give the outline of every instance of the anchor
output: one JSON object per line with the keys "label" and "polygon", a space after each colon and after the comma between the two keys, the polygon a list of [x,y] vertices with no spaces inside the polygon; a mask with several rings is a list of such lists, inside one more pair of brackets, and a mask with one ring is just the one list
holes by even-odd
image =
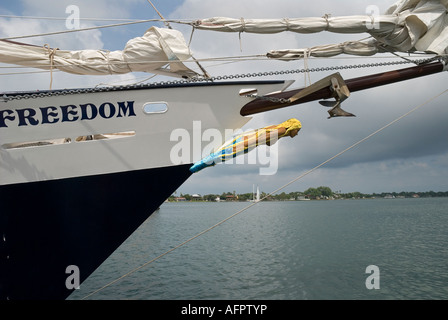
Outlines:
{"label": "anchor", "polygon": [[326,107],[331,107],[332,109],[328,111],[329,115],[330,115],[329,119],[333,117],[351,117],[355,116],[354,114],[347,112],[341,108],[341,103],[349,97],[350,93],[347,86],[342,78],[338,73],[339,77],[330,76],[331,85],[330,88],[332,90],[335,101],[319,101],[320,104]]}

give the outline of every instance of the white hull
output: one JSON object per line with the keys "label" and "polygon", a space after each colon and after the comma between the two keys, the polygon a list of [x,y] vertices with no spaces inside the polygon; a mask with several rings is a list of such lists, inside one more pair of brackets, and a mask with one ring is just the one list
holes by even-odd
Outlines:
{"label": "white hull", "polygon": [[[178,141],[170,141],[171,132],[176,129],[186,129],[193,137],[193,121],[200,121],[202,131],[211,128],[219,130],[223,136],[226,129],[239,129],[251,119],[240,115],[240,108],[251,99],[239,95],[240,89],[257,88],[260,95],[280,90],[284,86],[282,82],[271,83],[241,82],[239,83],[175,86],[105,92],[83,93],[6,101],[0,102],[0,113],[2,117],[0,125],[0,185],[112,173],[135,170],[172,166],[173,162],[169,153]],[[169,110],[163,113],[145,114],[143,107],[147,102],[165,102]],[[119,138],[77,142],[80,137],[92,135],[118,133],[123,132],[130,133]],[[65,141],[65,143],[27,147],[21,143],[35,142],[47,142],[51,140]],[[103,106],[94,119],[92,113],[92,104],[99,110]]]}

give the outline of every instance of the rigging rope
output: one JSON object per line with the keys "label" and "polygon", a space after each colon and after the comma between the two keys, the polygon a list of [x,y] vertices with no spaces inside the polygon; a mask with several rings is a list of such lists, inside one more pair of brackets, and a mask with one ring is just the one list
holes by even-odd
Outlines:
{"label": "rigging rope", "polygon": [[109,25],[99,26],[89,27],[77,29],[72,29],[68,30],[58,31],[46,33],[35,34],[19,36],[12,37],[2,38],[0,40],[11,40],[27,38],[45,36],[61,34],[76,32],[92,30],[106,28],[121,26],[151,22],[160,22],[160,19],[150,19],[146,20],[141,20],[129,22],[113,24]]}
{"label": "rigging rope", "polygon": [[[79,94],[97,92],[106,92],[118,89],[122,89],[126,88],[130,89],[137,88],[144,88],[155,87],[167,85],[178,85],[204,82],[228,80],[248,78],[273,76],[312,72],[323,72],[348,69],[375,67],[396,65],[410,63],[404,59],[400,61],[396,61],[375,63],[351,65],[347,65],[328,67],[315,68],[277,71],[239,74],[232,75],[216,76],[208,78],[195,78],[179,80],[162,81],[158,82],[124,85],[110,88],[106,87],[101,87],[78,89],[64,89],[55,91],[43,92],[26,92],[22,94],[9,95],[5,94],[0,98],[4,101],[8,101],[24,99],[63,95],[72,94]],[[433,60],[436,58],[432,58],[428,59],[422,59],[417,63],[425,63]]]}
{"label": "rigging rope", "polygon": [[187,240],[179,244],[171,249],[136,268],[89,294],[82,299],[84,300],[123,279],[174,251],[212,230],[245,211],[257,204],[258,202],[262,201],[301,179],[315,171],[333,160],[354,148],[374,136],[391,126],[397,122],[413,113],[419,109],[433,101],[444,94],[448,92],[448,89],[445,90],[431,98],[402,115],[355,143],[331,157],[320,164],[302,174],[280,187],[261,198],[259,201],[254,202],[221,221]]}
{"label": "rigging rope", "polygon": [[50,81],[49,90],[53,89],[52,88],[53,78],[54,58],[55,53],[56,55],[57,48],[53,48],[53,49],[47,44],[46,43],[43,47],[47,50],[47,53],[49,57],[50,63],[50,73],[51,77]]}
{"label": "rigging rope", "polygon": [[[206,58],[194,59],[199,62],[223,62],[221,63],[207,66],[208,68],[233,63],[248,61],[261,61],[265,60],[270,61],[273,59],[268,58],[264,55],[258,54],[260,55],[248,55]],[[336,67],[327,67],[326,69],[330,70],[360,68],[377,67],[410,63],[417,64],[427,63],[439,58],[437,55],[436,57],[425,59],[415,59],[417,60],[401,59],[406,61],[387,62],[373,63],[357,65],[354,64]],[[326,71],[319,68],[315,68],[307,69],[305,68],[300,70],[269,72],[269,75],[277,75],[293,73],[302,73],[309,72]],[[353,60],[367,59],[364,57],[330,57],[326,58],[310,57],[310,59],[317,60],[321,59],[330,60],[344,60],[348,59]],[[21,69],[38,68],[40,65],[30,65],[26,66],[0,66],[0,69]],[[43,73],[47,73],[51,71],[30,71],[28,72],[16,72],[0,73],[0,76],[5,75],[24,74]],[[383,56],[381,57],[369,57],[369,59],[393,59],[398,56]],[[196,61],[184,60],[179,60],[184,63],[191,63]],[[167,60],[165,61],[150,61],[155,62],[167,63],[171,62]],[[106,63],[97,63],[97,65],[106,65]],[[141,64],[148,63],[145,61],[140,61]],[[236,76],[229,75],[230,78],[236,78]],[[259,75],[266,75],[266,73],[259,73]],[[82,63],[77,64],[75,63],[72,65],[82,65]],[[431,54],[423,54],[429,56],[434,56]],[[414,58],[418,56],[410,56]],[[120,62],[115,64],[120,65]],[[60,70],[55,69],[55,72]],[[447,55],[440,55],[443,57]],[[124,61],[122,65],[126,64]],[[255,72],[253,76],[257,75]]]}
{"label": "rigging rope", "polygon": [[[66,21],[68,17],[47,17],[31,16],[27,16],[7,15],[0,15],[0,18],[21,19],[43,20],[45,20]],[[117,21],[115,22],[122,21],[126,21],[130,22],[135,21],[141,21],[141,19],[125,19],[119,18],[121,19],[113,18],[109,19],[103,18],[84,18],[80,17],[77,19],[84,21]]]}
{"label": "rigging rope", "polygon": [[169,27],[167,28],[172,29],[172,27],[170,25],[162,15],[157,9],[153,3],[152,4],[151,0],[147,0],[149,3],[157,13],[159,16],[163,21],[166,27]]}

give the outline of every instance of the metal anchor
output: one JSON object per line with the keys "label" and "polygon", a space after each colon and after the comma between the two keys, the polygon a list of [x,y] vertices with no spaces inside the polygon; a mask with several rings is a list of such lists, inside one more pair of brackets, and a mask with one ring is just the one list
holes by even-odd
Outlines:
{"label": "metal anchor", "polygon": [[301,90],[295,95],[288,99],[288,102],[291,103],[310,95],[318,91],[329,87],[332,92],[332,97],[334,97],[336,101],[319,101],[320,104],[327,107],[331,107],[332,109],[328,111],[330,118],[335,117],[351,117],[355,116],[354,114],[344,111],[340,106],[343,101],[347,99],[350,95],[349,90],[342,77],[339,73],[335,73],[328,76]]}
{"label": "metal anchor", "polygon": [[354,117],[355,115],[351,113],[347,112],[341,108],[341,103],[349,97],[350,93],[344,81],[338,73],[330,76],[330,83],[331,81],[330,89],[332,90],[335,101],[319,101],[320,104],[326,107],[331,107],[332,109],[328,111],[329,115],[328,119],[335,117]]}

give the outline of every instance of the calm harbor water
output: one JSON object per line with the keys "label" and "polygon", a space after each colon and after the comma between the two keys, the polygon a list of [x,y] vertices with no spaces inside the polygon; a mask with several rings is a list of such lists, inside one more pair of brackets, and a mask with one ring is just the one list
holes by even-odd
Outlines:
{"label": "calm harbor water", "polygon": [[[369,299],[448,299],[448,198],[421,198],[417,199],[390,199],[266,202],[259,203],[210,231],[91,296],[87,299],[178,300],[202,299],[243,300]],[[249,203],[202,203],[165,203],[93,274],[68,298],[78,300],[171,249],[249,205]],[[369,265],[377,266],[379,271],[379,289],[367,289],[365,280],[371,275],[365,271]]]}

